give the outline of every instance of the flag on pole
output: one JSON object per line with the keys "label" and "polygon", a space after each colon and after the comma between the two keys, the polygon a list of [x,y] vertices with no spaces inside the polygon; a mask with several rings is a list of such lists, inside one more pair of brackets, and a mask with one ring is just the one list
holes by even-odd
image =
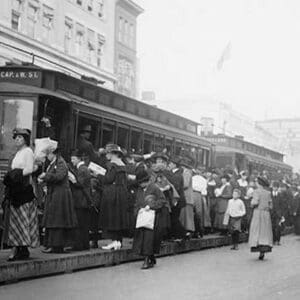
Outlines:
{"label": "flag on pole", "polygon": [[224,49],[217,63],[217,68],[219,72],[223,67],[225,61],[230,59],[231,57],[231,42],[230,40]]}

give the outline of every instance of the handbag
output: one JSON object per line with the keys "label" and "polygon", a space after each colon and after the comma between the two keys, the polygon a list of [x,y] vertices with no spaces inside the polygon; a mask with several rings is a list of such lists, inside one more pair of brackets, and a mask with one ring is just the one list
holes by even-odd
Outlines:
{"label": "handbag", "polygon": [[136,223],[136,228],[144,228],[153,230],[154,226],[155,215],[155,211],[150,209],[151,210],[146,210],[143,208],[141,208],[138,212]]}

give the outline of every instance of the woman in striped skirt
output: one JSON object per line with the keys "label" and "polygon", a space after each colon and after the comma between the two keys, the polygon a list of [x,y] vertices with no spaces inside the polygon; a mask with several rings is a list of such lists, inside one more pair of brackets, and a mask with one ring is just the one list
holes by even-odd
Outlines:
{"label": "woman in striped skirt", "polygon": [[14,129],[13,136],[17,149],[17,151],[11,163],[10,170],[6,175],[4,179],[4,183],[6,186],[6,201],[8,201],[9,205],[8,239],[7,244],[12,247],[12,253],[7,260],[11,261],[29,258],[28,247],[37,247],[39,243],[38,221],[37,214],[37,207],[33,191],[31,174],[32,174],[34,167],[34,157],[33,152],[29,146],[30,142],[30,130],[26,129]]}

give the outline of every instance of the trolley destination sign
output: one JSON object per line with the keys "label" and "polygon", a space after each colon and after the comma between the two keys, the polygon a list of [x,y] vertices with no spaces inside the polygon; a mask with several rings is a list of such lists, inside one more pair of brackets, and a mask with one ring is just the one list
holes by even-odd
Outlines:
{"label": "trolley destination sign", "polygon": [[0,78],[3,79],[39,79],[40,77],[40,72],[36,71],[4,71],[0,72]]}
{"label": "trolley destination sign", "polygon": [[42,73],[40,70],[32,69],[29,70],[24,68],[17,68],[15,69],[5,69],[0,71],[0,82],[11,82],[21,84],[27,84],[35,86],[40,86],[41,84]]}

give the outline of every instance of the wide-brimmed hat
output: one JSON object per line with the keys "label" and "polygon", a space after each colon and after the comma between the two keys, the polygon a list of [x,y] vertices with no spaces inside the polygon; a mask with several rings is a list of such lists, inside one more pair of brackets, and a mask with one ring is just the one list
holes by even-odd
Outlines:
{"label": "wide-brimmed hat", "polygon": [[105,148],[106,153],[118,153],[122,155],[124,155],[124,153],[121,148],[121,147],[116,144],[107,144]]}
{"label": "wide-brimmed hat", "polygon": [[30,137],[31,133],[32,132],[28,129],[22,128],[15,128],[13,131],[13,139],[15,139],[18,135]]}
{"label": "wide-brimmed hat", "polygon": [[148,182],[150,179],[150,175],[146,170],[143,170],[139,171],[136,175],[136,183],[141,184],[139,183]]}
{"label": "wide-brimmed hat", "polygon": [[263,177],[259,176],[257,178],[257,182],[264,187],[269,187],[270,184],[269,183],[267,179]]}
{"label": "wide-brimmed hat", "polygon": [[160,158],[166,161],[170,160],[169,159],[168,155],[167,155],[163,152],[156,152],[152,157],[153,160],[157,160],[155,159]]}

